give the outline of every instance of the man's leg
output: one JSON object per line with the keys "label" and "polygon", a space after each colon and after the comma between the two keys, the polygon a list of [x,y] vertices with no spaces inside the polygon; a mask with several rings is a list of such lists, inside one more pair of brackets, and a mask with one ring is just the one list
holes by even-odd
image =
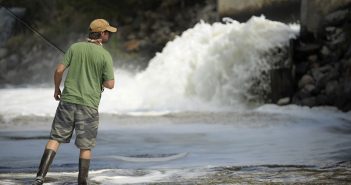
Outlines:
{"label": "man's leg", "polygon": [[91,156],[91,150],[89,149],[80,149],[79,164],[79,170],[78,181],[78,185],[87,185],[87,180],[89,168]]}
{"label": "man's leg", "polygon": [[47,144],[46,147],[46,149],[52,150],[56,153],[60,145],[60,143],[58,141],[50,139]]}
{"label": "man's leg", "polygon": [[35,182],[34,181],[33,185],[39,185],[43,184],[44,180],[45,177],[54,158],[57,151],[59,147],[60,143],[54,140],[49,140],[46,146],[42,157],[41,160],[37,174]]}
{"label": "man's leg", "polygon": [[81,105],[77,105],[77,111],[75,115],[75,124],[76,138],[75,145],[80,149],[79,166],[78,185],[87,185],[87,180],[90,162],[91,156],[91,149],[96,145],[96,141],[97,131],[99,123],[99,118],[97,109]]}

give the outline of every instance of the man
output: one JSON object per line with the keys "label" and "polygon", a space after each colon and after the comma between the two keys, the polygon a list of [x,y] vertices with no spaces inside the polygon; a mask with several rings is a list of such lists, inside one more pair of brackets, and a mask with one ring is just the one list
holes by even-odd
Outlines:
{"label": "man", "polygon": [[[75,145],[80,149],[79,164],[78,184],[83,185],[87,184],[87,180],[91,156],[91,149],[96,145],[96,138],[99,121],[98,108],[102,92],[104,87],[110,89],[114,88],[114,79],[113,64],[111,56],[101,45],[109,40],[111,32],[116,32],[117,28],[110,26],[106,20],[102,19],[97,19],[91,22],[89,37],[87,42],[79,42],[72,45],[66,53],[62,62],[58,64],[54,76],[54,80],[55,88],[54,97],[57,101],[60,100],[52,126],[50,137],[43,154],[34,184],[43,184],[45,176],[50,166],[59,147],[60,143],[69,143],[74,129],[76,133]],[[69,69],[66,78],[62,95],[61,94],[60,86],[63,74],[66,68]]]}

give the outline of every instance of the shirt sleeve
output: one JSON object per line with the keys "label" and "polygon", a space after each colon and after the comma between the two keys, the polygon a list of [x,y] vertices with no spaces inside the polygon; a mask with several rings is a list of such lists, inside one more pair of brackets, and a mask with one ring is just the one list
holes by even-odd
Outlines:
{"label": "shirt sleeve", "polygon": [[106,61],[103,73],[103,81],[110,80],[114,80],[113,62],[111,57],[109,56]]}
{"label": "shirt sleeve", "polygon": [[69,67],[70,63],[71,63],[72,55],[72,47],[70,47],[65,54],[63,60],[62,59],[61,64],[63,64],[66,66],[64,67]]}

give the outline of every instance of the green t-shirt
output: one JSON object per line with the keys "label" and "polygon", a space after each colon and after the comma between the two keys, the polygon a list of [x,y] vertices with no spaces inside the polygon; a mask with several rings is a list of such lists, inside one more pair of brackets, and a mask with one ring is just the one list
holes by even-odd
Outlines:
{"label": "green t-shirt", "polygon": [[113,64],[111,55],[101,46],[93,43],[85,42],[79,42],[72,45],[71,46],[66,53],[62,62],[61,63],[68,67],[68,73],[65,80],[64,87],[61,98],[61,100],[72,103],[89,106],[98,109],[99,104],[101,97],[102,84],[105,80],[114,80]]}

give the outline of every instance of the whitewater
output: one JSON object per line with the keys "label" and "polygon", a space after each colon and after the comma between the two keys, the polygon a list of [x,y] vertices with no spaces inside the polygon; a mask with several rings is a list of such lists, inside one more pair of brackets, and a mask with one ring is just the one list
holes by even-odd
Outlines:
{"label": "whitewater", "polygon": [[[247,92],[253,85],[255,78],[259,78],[262,72],[270,69],[269,59],[263,57],[263,53],[274,47],[281,47],[288,44],[289,39],[296,36],[298,30],[282,23],[267,20],[263,17],[254,17],[246,23],[241,23],[227,19],[225,23],[215,23],[211,25],[204,22],[199,23],[166,45],[164,49],[153,58],[146,70],[136,74],[116,69],[116,87],[113,91],[106,90],[102,95],[100,112],[111,113],[119,113],[147,111],[187,111],[191,110],[200,111],[210,111],[227,109],[231,110],[246,107],[248,100],[253,99],[259,101],[261,98]],[[27,115],[53,115],[57,104],[52,99],[52,89],[32,88],[22,89],[1,89],[1,101],[5,107],[0,110],[2,115],[6,116]],[[263,82],[258,89],[268,88],[268,82]]]}
{"label": "whitewater", "polygon": [[[93,151],[93,158],[89,179],[92,184],[228,184],[303,183],[347,184],[351,179],[351,112],[342,112],[333,107],[318,107],[312,108],[293,105],[281,106],[266,104],[264,94],[270,90],[269,79],[264,75],[274,67],[277,56],[266,54],[277,48],[284,48],[288,46],[289,40],[296,37],[299,31],[299,25],[287,25],[283,23],[268,20],[263,17],[252,17],[248,22],[242,23],[229,19],[212,24],[200,22],[171,41],[149,62],[149,66],[143,71],[137,73],[115,68],[116,89],[103,91],[99,109],[100,115],[100,122],[97,146]],[[0,152],[0,184],[29,184],[33,178],[44,146],[47,140],[52,121],[58,102],[54,101],[53,88],[30,87],[0,89],[0,144],[2,148]],[[78,151],[72,143],[62,146],[48,174],[49,184],[72,184],[76,183]]]}

